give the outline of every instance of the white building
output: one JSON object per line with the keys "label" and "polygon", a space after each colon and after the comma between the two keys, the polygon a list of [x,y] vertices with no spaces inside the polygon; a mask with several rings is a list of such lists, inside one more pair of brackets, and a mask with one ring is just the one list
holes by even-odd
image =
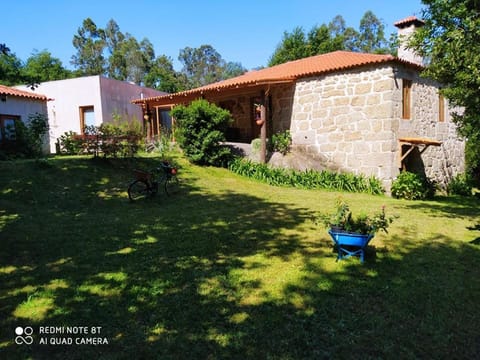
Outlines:
{"label": "white building", "polygon": [[[99,75],[46,82],[41,83],[33,92],[46,95],[50,100],[47,105],[50,130],[49,136],[50,152],[55,152],[58,138],[66,132],[71,131],[82,134],[85,126],[92,125],[98,126],[103,123],[111,122],[117,119],[143,122],[142,109],[130,102],[135,99],[146,97],[165,95],[166,93],[127,82],[106,78]],[[27,86],[16,86],[17,89],[30,90]]]}
{"label": "white building", "polygon": [[[0,85],[0,150],[7,150],[9,147],[11,151],[16,140],[16,133],[17,123],[20,122],[27,124],[30,116],[36,113],[47,115],[47,96],[39,93],[34,93],[30,91],[24,91],[11,87]],[[46,145],[44,151],[48,153],[48,148]]]}

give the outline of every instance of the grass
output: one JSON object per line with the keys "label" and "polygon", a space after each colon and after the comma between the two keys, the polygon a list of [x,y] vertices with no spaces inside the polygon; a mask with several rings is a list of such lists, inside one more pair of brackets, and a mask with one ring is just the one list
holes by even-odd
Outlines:
{"label": "grass", "polygon": [[[38,162],[27,160],[0,163],[0,358],[11,359],[132,359],[209,359],[232,358],[246,359],[393,358],[413,359],[422,358],[475,358],[480,356],[480,345],[478,300],[480,296],[480,209],[474,198],[438,198],[434,201],[399,201],[388,197],[273,187],[240,177],[224,169],[192,167],[179,158],[182,190],[171,198],[163,194],[137,203],[129,203],[126,192],[133,168],[153,168],[159,159],[107,160],[76,157],[61,157]],[[335,200],[340,194],[355,212],[376,210],[385,204],[388,213],[397,216],[387,235],[379,234],[371,241],[364,266],[355,258],[338,262],[326,230],[318,227],[311,219],[319,212],[333,209]],[[41,327],[64,327],[68,326],[101,327],[99,337],[107,339],[109,345],[42,345],[41,338],[62,338],[70,335],[39,334]],[[33,345],[15,344],[15,330],[18,326],[34,328]]]}

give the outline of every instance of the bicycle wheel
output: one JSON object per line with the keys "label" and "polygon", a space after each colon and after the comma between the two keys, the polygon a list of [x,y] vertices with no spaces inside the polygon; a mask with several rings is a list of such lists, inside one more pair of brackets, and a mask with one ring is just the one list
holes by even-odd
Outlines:
{"label": "bicycle wheel", "polygon": [[148,185],[145,181],[141,180],[136,180],[130,184],[128,188],[128,194],[130,201],[134,201],[143,198],[147,197],[150,193],[150,190]]}
{"label": "bicycle wheel", "polygon": [[179,190],[179,181],[177,177],[178,176],[167,176],[165,180],[165,184],[164,185],[165,189],[165,193],[169,196],[174,194],[178,192]]}

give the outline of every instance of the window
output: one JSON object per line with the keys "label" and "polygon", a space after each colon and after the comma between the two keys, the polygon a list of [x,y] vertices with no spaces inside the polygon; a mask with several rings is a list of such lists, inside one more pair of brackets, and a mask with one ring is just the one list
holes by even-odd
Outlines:
{"label": "window", "polygon": [[438,108],[439,114],[438,121],[440,122],[444,122],[445,120],[445,100],[443,96],[444,95],[439,94],[438,98],[439,102],[439,106]]}
{"label": "window", "polygon": [[20,117],[16,116],[2,115],[0,115],[0,142],[3,143],[9,141],[15,141],[16,139],[16,131],[15,122],[20,120]]}
{"label": "window", "polygon": [[411,93],[412,81],[410,80],[403,79],[402,84],[403,82],[402,95],[402,118],[405,119],[410,119],[411,117]]}
{"label": "window", "polygon": [[80,124],[81,132],[84,133],[86,125],[87,126],[95,126],[95,118],[94,107],[92,106],[83,106],[81,107],[80,108]]}

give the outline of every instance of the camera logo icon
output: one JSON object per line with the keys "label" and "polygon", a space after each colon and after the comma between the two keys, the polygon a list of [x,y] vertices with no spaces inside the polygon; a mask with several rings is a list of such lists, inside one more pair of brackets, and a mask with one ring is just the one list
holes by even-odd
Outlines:
{"label": "camera logo icon", "polygon": [[23,344],[30,345],[33,343],[33,335],[32,337],[33,332],[33,328],[29,326],[25,327],[21,327],[19,326],[15,328],[15,335],[16,333],[15,342],[18,346],[19,345]]}

